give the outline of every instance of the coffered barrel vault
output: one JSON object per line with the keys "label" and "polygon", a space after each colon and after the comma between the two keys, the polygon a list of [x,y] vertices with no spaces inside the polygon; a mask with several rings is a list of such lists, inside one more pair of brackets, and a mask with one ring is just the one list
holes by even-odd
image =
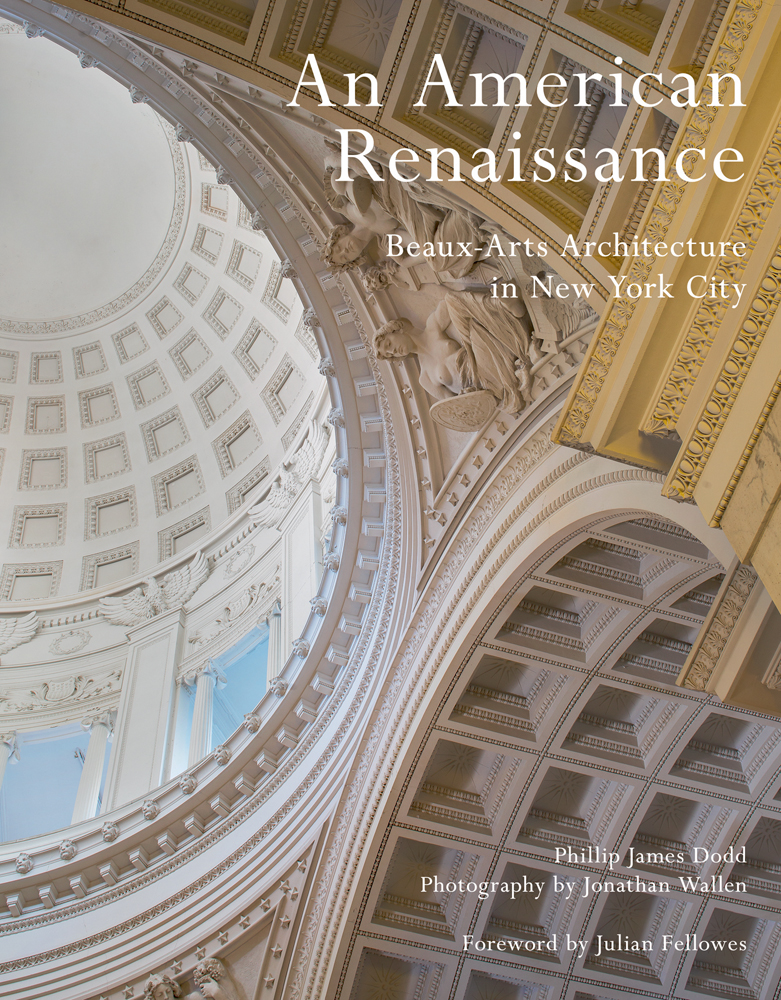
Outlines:
{"label": "coffered barrel vault", "polygon": [[[146,292],[78,332],[39,328],[66,317],[30,311],[35,337],[5,324],[9,431],[3,484],[11,483],[0,661],[5,776],[20,768],[28,729],[88,725],[73,825],[1,846],[0,981],[6,996],[121,1000],[185,996],[423,1000],[774,997],[779,979],[779,620],[759,569],[692,505],[664,496],[666,462],[591,453],[588,439],[553,442],[601,352],[612,309],[603,305],[622,260],[564,253],[564,241],[643,233],[663,185],[461,185],[434,206],[440,222],[467,219],[506,239],[548,241],[551,253],[506,264],[508,279],[522,285],[533,267],[595,289],[568,309],[499,311],[491,318],[530,346],[511,366],[526,395],[513,413],[488,389],[455,395],[462,421],[438,422],[430,367],[403,347],[460,302],[476,337],[486,337],[483,269],[458,288],[432,266],[413,267],[403,288],[372,245],[357,268],[329,268],[319,255],[352,209],[322,177],[335,127],[367,129],[382,155],[397,146],[493,147],[505,163],[516,140],[525,163],[545,144],[654,145],[673,151],[689,132],[688,112],[610,108],[593,92],[593,110],[572,121],[563,110],[415,107],[427,57],[442,52],[465,100],[470,72],[612,72],[619,53],[629,80],[643,72],[698,74],[739,46],[749,82],[771,72],[774,16],[758,3],[376,4],[76,4],[4,0],[12,24],[0,43],[61,46],[75,73],[112,76],[128,116],[138,112],[158,153],[167,231],[138,214],[138,230],[175,243]],[[316,52],[332,97],[344,104],[343,72],[375,72],[383,108],[320,108],[310,87],[297,109],[286,107],[308,51]],[[212,738],[236,664],[262,641],[268,644],[268,681],[217,741]],[[61,476],[33,509],[19,477]],[[493,889],[482,899],[463,884],[494,881],[526,886],[515,898]],[[107,277],[102,303],[85,303],[80,315],[120,298]],[[156,266],[138,256],[127,288]],[[109,761],[99,808],[98,758]],[[130,462],[104,482],[105,461]],[[648,448],[669,460],[668,441]],[[175,230],[179,193],[187,206]]]}

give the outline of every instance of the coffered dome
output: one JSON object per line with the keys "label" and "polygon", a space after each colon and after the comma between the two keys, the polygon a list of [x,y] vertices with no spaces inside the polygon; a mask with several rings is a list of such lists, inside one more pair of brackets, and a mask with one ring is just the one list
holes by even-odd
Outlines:
{"label": "coffered dome", "polygon": [[252,228],[250,213],[213,167],[133,92],[94,68],[88,56],[78,58],[45,38],[30,39],[10,23],[0,38],[0,87],[16,96],[0,110],[4,144],[0,168],[9,181],[2,193],[3,236],[0,245],[0,424],[3,434],[3,517],[11,527],[3,546],[0,601],[24,602],[104,588],[188,550],[241,506],[247,494],[277,467],[325,388],[314,362],[317,350],[311,331],[302,324],[302,306],[266,236]]}

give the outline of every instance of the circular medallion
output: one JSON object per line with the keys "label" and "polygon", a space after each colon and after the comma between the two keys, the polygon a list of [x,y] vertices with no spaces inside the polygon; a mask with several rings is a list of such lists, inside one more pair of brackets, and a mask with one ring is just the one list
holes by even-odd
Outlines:
{"label": "circular medallion", "polygon": [[497,402],[492,393],[486,390],[478,390],[435,402],[430,409],[430,413],[435,422],[448,429],[463,432],[469,432],[477,430],[490,418],[497,408]]}

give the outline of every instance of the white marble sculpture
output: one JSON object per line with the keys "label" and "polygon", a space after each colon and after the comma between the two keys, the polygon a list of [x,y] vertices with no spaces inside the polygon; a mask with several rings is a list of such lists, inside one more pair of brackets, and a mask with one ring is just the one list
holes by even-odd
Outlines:
{"label": "white marble sculpture", "polygon": [[202,996],[211,998],[211,1000],[236,1000],[236,996],[225,967],[219,959],[213,958],[207,958],[196,965],[193,974],[193,978],[197,985]]}
{"label": "white marble sculpture", "polygon": [[[333,271],[340,272],[353,269],[370,262],[365,250],[377,236],[385,254],[389,246],[388,237],[394,237],[395,246],[404,249],[411,243],[431,245],[435,252],[424,259],[434,272],[455,280],[465,277],[484,257],[486,235],[481,230],[482,219],[472,213],[449,205],[444,199],[436,199],[430,190],[418,184],[399,181],[380,163],[375,168],[382,178],[381,182],[371,179],[367,173],[353,172],[348,181],[336,180],[338,159],[332,152],[326,159],[325,187],[328,200],[352,225],[336,227],[331,231],[322,255]],[[388,258],[401,265],[419,263],[425,258],[408,256],[405,252]],[[460,243],[469,248],[469,253],[461,254]]]}
{"label": "white marble sculpture", "polygon": [[390,360],[416,354],[420,367],[420,385],[439,402],[464,394],[479,391],[490,393],[496,403],[512,414],[522,411],[531,399],[531,364],[529,355],[532,330],[528,315],[516,301],[512,310],[503,300],[492,298],[489,293],[448,292],[430,315],[423,329],[416,329],[407,319],[397,319],[383,325],[373,338],[377,357]]}
{"label": "white marble sculpture", "polygon": [[[501,228],[458,205],[442,185],[398,181],[379,161],[370,161],[380,180],[359,164],[342,181],[338,152],[327,143],[325,185],[327,201],[350,223],[333,227],[321,255],[335,274],[356,270],[367,292],[374,295],[382,313],[398,317],[383,324],[373,337],[376,356],[391,361],[415,355],[419,366],[419,384],[434,400],[430,409],[434,421],[447,429],[470,432],[482,426],[499,407],[509,414],[518,414],[549,386],[554,375],[571,367],[566,342],[596,317],[586,302],[574,297],[571,303],[548,294],[550,273],[542,259],[517,242],[511,252],[492,253],[496,246],[507,248],[512,243]],[[429,246],[431,256],[389,255],[389,241],[406,249],[411,242]],[[272,490],[264,507],[272,508],[279,499]],[[276,492],[284,492],[285,482],[281,479]]]}
{"label": "white marble sculpture", "polygon": [[153,975],[147,981],[144,992],[144,1000],[179,1000],[182,996],[183,992],[181,987],[177,982],[167,975]]}
{"label": "white marble sculpture", "polygon": [[181,984],[166,974],[157,974],[150,976],[146,983],[143,996],[144,1000],[199,1000],[203,997],[207,997],[211,1000],[236,1000],[236,994],[229,980],[225,967],[219,959],[208,958],[198,963],[193,971],[193,979],[198,988],[198,992],[187,993]]}

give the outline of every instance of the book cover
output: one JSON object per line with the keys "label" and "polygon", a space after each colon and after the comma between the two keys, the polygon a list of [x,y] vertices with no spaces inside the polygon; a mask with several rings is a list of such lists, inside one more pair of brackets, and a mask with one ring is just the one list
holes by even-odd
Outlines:
{"label": "book cover", "polygon": [[[0,963],[4,995],[157,1000],[340,997],[344,1000],[616,1000],[620,997],[774,997],[779,980],[780,727],[776,403],[781,368],[777,332],[778,12],[762,0],[481,3],[139,3],[65,7],[6,0],[9,42],[61,45],[88,75],[105,71],[129,91],[80,168],[61,161],[60,178],[91,169],[96,202],[135,157],[149,173],[122,180],[128,255],[146,231],[171,251],[137,296],[100,315],[42,317],[61,285],[29,304],[40,247],[0,301],[0,377],[6,382],[5,521],[9,538],[1,579],[6,771],[0,809],[35,801],[36,828],[2,845],[4,922],[11,951]],[[75,784],[21,786],[25,759],[86,721]],[[55,202],[43,213],[6,212],[6,232],[64,218]],[[78,287],[81,245],[70,239],[73,273],[62,286]],[[6,165],[10,189],[23,190],[24,174]]]}

